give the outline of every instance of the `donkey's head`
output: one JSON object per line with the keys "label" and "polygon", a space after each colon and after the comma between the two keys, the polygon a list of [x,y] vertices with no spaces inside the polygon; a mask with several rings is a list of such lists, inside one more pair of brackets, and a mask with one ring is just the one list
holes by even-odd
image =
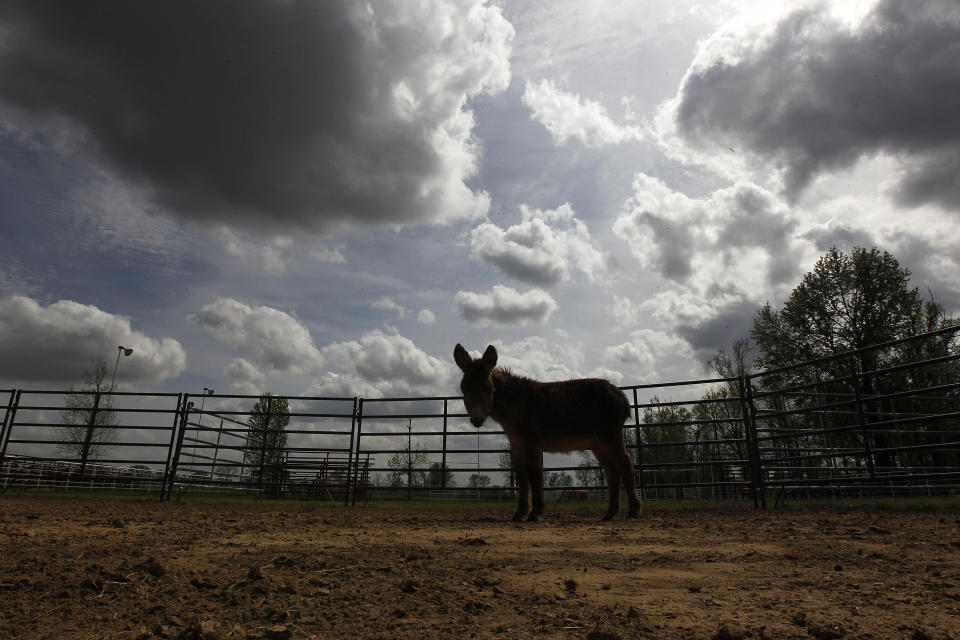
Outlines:
{"label": "donkey's head", "polygon": [[463,377],[460,385],[463,396],[465,407],[469,414],[471,423],[477,428],[481,427],[485,420],[489,416],[493,406],[494,386],[491,378],[491,374],[496,365],[498,356],[496,350],[492,345],[488,346],[482,357],[474,360],[461,345],[457,344],[454,351],[454,360],[463,373]]}

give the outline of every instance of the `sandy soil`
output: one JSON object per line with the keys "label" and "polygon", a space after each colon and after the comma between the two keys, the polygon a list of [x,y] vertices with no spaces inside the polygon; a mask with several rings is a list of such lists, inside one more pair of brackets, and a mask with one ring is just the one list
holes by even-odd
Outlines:
{"label": "sandy soil", "polygon": [[549,511],[544,522],[520,525],[507,522],[511,505],[497,511],[333,507],[296,504],[213,504],[9,497],[0,499],[0,638],[220,639],[357,638],[717,638],[907,638],[912,640],[960,638],[960,513],[953,511],[916,512],[700,511],[649,508],[641,521],[598,522],[601,506],[577,511]]}

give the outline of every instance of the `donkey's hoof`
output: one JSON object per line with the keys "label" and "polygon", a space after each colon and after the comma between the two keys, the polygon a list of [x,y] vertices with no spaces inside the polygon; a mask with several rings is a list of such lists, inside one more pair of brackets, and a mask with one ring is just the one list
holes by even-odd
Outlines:
{"label": "donkey's hoof", "polygon": [[518,512],[519,513],[515,513],[511,519],[512,522],[523,522],[523,516],[522,514]]}
{"label": "donkey's hoof", "polygon": [[607,513],[603,516],[602,521],[604,522],[611,521],[613,518],[613,514]]}
{"label": "donkey's hoof", "polygon": [[542,514],[537,514],[539,513],[532,512],[527,519],[527,522],[536,522],[540,520]]}

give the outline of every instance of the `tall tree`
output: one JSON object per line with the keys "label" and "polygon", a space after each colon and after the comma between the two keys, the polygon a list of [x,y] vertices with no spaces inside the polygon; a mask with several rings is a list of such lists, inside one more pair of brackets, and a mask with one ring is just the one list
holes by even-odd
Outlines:
{"label": "tall tree", "polygon": [[[909,287],[910,272],[889,253],[878,249],[854,248],[849,255],[834,247],[818,260],[812,271],[806,274],[778,312],[766,303],[755,316],[751,335],[759,350],[757,367],[770,369],[889,341],[912,334],[923,311],[923,302],[918,289]],[[877,363],[878,352],[868,351],[858,355],[862,371],[872,369]]]}
{"label": "tall tree", "polygon": [[61,413],[62,426],[58,428],[58,436],[61,441],[58,445],[59,452],[84,461],[100,457],[118,437],[116,429],[118,422],[114,407],[112,393],[115,389],[111,383],[106,382],[108,370],[106,360],[98,357],[93,363],[93,371],[83,371],[83,383],[80,389],[76,390],[71,386],[64,400],[64,408]]}
{"label": "tall tree", "polygon": [[693,463],[695,458],[693,448],[685,443],[691,441],[691,423],[694,417],[686,407],[662,403],[655,395],[649,403],[657,406],[645,407],[642,417],[641,436],[644,447],[644,470],[652,470],[655,483],[675,483],[684,482],[694,479],[685,463]]}
{"label": "tall tree", "polygon": [[408,439],[401,447],[400,451],[394,454],[388,461],[387,466],[392,469],[388,477],[390,486],[423,486],[427,480],[427,473],[422,467],[430,462],[430,458],[427,448],[419,443],[411,443]]}
{"label": "tall tree", "polygon": [[[756,313],[751,334],[760,351],[757,363],[760,368],[770,369],[858,349],[851,359],[840,359],[791,369],[765,377],[762,381],[772,390],[807,384],[800,393],[770,395],[767,400],[776,411],[792,405],[815,405],[848,400],[858,394],[864,399],[862,407],[867,422],[882,421],[905,409],[906,399],[877,398],[884,393],[903,389],[909,385],[921,388],[949,378],[956,370],[955,363],[881,376],[870,373],[888,364],[913,362],[956,351],[953,335],[919,340],[881,348],[866,348],[955,324],[935,301],[924,301],[918,288],[909,287],[910,273],[889,253],[875,248],[854,248],[849,255],[832,247],[804,277],[778,312],[767,304]],[[865,461],[874,468],[895,466],[895,457],[885,451],[891,444],[887,434],[875,433],[865,442],[859,432],[842,432],[813,437],[797,437],[793,442],[781,441],[779,446],[796,449],[793,455],[805,448],[848,446],[880,449]],[[780,418],[792,422],[785,428],[844,426],[842,416],[829,412]]]}
{"label": "tall tree", "polygon": [[255,469],[262,466],[277,465],[283,461],[283,453],[288,437],[284,430],[289,425],[290,419],[288,402],[286,398],[273,396],[269,393],[263,393],[258,399],[252,408],[247,421],[248,428],[246,444],[244,448],[244,465]]}

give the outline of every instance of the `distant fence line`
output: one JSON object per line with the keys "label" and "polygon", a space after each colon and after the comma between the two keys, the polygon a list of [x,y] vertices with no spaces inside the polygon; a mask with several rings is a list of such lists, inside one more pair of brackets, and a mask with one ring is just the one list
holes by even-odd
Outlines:
{"label": "distant fence line", "polygon": [[[0,391],[7,399],[0,428],[0,492],[15,488],[104,489],[144,492],[165,499],[189,493],[214,492],[323,500],[353,504],[377,497],[480,497],[513,499],[508,442],[494,422],[475,430],[457,396],[392,398],[270,397],[264,407],[254,408],[259,396],[121,392],[107,393],[14,389]],[[743,376],[621,386],[631,405],[631,419],[623,426],[642,495],[647,499],[699,498],[752,500],[755,505],[766,505],[768,497],[807,495],[895,495],[953,493],[960,487],[960,368],[956,339],[957,326],[863,349]],[[590,457],[546,454],[545,485],[557,500],[602,496],[603,469]]]}

